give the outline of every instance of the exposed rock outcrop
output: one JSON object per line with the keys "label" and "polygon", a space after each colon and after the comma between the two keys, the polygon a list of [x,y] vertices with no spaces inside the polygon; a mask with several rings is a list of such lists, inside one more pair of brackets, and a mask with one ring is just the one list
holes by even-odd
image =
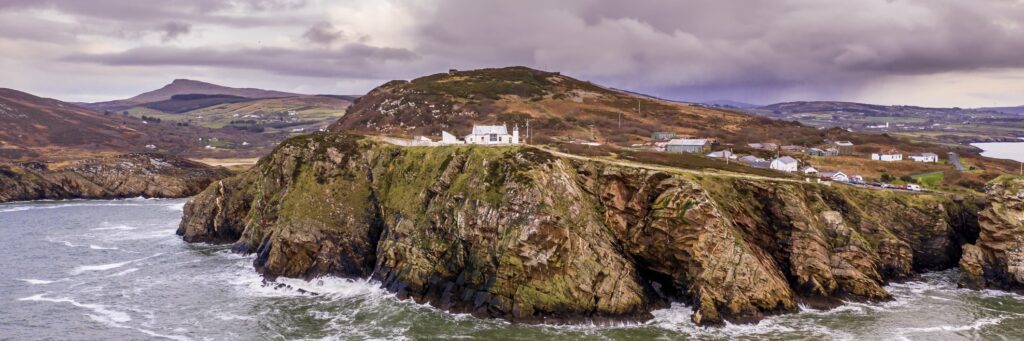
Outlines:
{"label": "exposed rock outcrop", "polygon": [[988,193],[991,199],[991,204],[979,213],[979,221],[980,231],[975,245],[965,245],[963,256],[960,261],[961,275],[960,286],[977,289],[990,288],[1019,291],[1024,290],[1024,178],[1018,177],[1004,176],[993,181],[989,186]]}
{"label": "exposed rock outcrop", "polygon": [[154,154],[137,153],[72,161],[61,164],[50,164],[37,162],[14,165],[0,165],[0,202],[51,199],[108,199],[144,196],[149,197],[187,197],[200,192],[214,181],[232,175],[228,170],[182,159]]}
{"label": "exposed rock outcrop", "polygon": [[401,148],[349,135],[324,133],[289,139],[250,171],[213,184],[187,204],[179,232],[188,242],[232,243],[239,252],[256,253],[255,268],[267,277],[372,276],[395,294],[447,310],[516,321],[550,323],[650,318],[650,311],[680,300],[695,306],[694,321],[701,325],[756,321],[767,315],[796,311],[800,302],[829,308],[841,300],[887,300],[890,296],[883,287],[887,280],[911,278],[916,272],[956,266],[964,239],[972,241],[971,217],[978,211],[977,203],[943,196],[879,191],[798,182],[671,173],[560,157],[529,147],[494,148],[469,146]]}

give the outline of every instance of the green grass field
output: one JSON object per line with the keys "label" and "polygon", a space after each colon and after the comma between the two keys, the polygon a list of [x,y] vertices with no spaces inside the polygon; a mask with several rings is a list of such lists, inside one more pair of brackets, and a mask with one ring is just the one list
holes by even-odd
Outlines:
{"label": "green grass field", "polygon": [[942,184],[944,177],[944,171],[938,171],[936,172],[931,172],[912,176],[916,181],[918,183],[926,187],[931,188],[936,188]]}

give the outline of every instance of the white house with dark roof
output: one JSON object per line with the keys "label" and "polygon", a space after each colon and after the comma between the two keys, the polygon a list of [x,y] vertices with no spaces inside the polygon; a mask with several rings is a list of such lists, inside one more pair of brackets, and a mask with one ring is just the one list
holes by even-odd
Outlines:
{"label": "white house with dark roof", "polygon": [[925,152],[927,153],[913,154],[908,157],[915,162],[934,163],[938,162],[938,155],[930,152]]}
{"label": "white house with dark roof", "polygon": [[798,160],[788,156],[784,156],[773,160],[772,161],[769,168],[773,169],[786,172],[798,172],[799,162]]}
{"label": "white house with dark roof", "polygon": [[[473,129],[471,134],[465,136],[464,140],[466,144],[498,145],[503,144],[520,144],[518,127],[514,127],[511,134],[508,133],[508,128],[504,125],[474,125]],[[444,140],[444,135],[441,139]]]}

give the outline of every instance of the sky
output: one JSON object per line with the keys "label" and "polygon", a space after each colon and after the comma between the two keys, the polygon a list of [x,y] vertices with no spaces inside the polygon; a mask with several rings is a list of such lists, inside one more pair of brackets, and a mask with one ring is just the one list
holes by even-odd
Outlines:
{"label": "sky", "polygon": [[125,98],[160,87],[179,77],[238,87],[253,87],[312,94],[362,94],[389,80],[414,78],[449,70],[522,65],[563,74],[609,86],[685,101],[731,100],[759,104],[801,100],[834,100],[947,107],[1024,106],[1024,0],[778,0],[774,1],[598,0],[348,0],[187,0],[165,1],[106,0],[0,0],[0,86],[67,101],[99,101]]}

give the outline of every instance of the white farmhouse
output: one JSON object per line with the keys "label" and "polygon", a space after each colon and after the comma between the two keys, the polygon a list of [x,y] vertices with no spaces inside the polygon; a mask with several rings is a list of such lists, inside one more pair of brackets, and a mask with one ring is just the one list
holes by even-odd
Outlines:
{"label": "white farmhouse", "polygon": [[[513,128],[512,134],[508,134],[508,130],[505,125],[485,126],[476,126],[475,124],[471,134],[465,136],[464,140],[466,144],[481,144],[485,145],[508,144],[519,144],[519,131],[517,126]],[[442,140],[444,140],[444,136],[442,136]]]}
{"label": "white farmhouse", "polygon": [[930,152],[915,154],[909,156],[913,161],[917,162],[934,163],[938,162],[938,155]]}
{"label": "white farmhouse", "polygon": [[903,159],[903,155],[899,153],[888,152],[890,153],[881,153],[883,154],[875,153],[871,153],[871,159],[877,161],[883,161],[887,162],[902,161]]}
{"label": "white farmhouse", "polygon": [[773,169],[786,172],[794,172],[798,171],[799,161],[791,157],[787,156],[782,157],[772,160],[769,168]]}
{"label": "white farmhouse", "polygon": [[811,166],[807,166],[801,169],[801,171],[806,175],[816,175],[818,174],[818,170],[815,168]]}

